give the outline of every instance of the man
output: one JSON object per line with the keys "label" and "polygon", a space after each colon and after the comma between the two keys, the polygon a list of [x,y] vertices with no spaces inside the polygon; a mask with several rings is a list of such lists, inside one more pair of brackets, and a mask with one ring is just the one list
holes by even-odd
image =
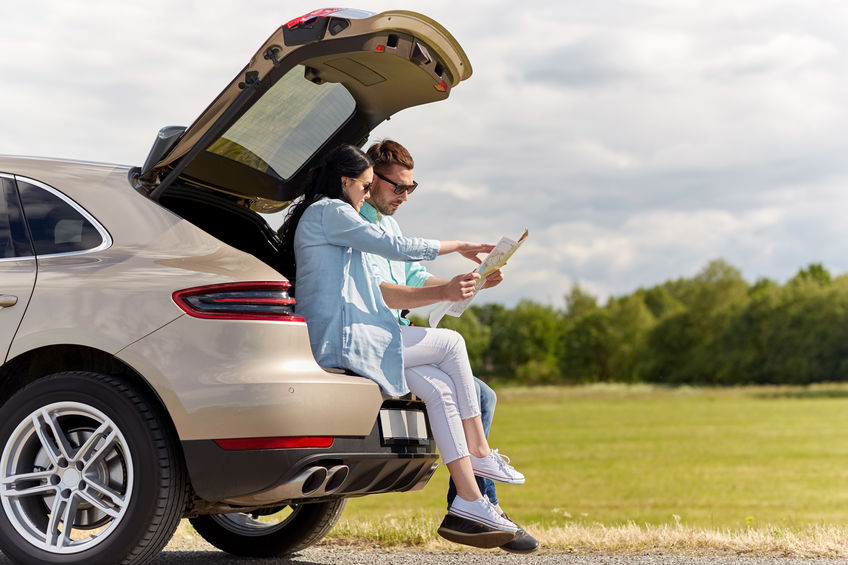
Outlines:
{"label": "man", "polygon": [[[401,144],[391,140],[385,140],[372,145],[366,152],[375,163],[373,181],[370,191],[360,211],[362,216],[391,235],[402,235],[397,222],[391,217],[418,185],[413,179],[414,161],[409,153]],[[391,290],[399,300],[410,308],[430,305],[442,301],[457,279],[445,279],[433,276],[421,264],[392,261],[380,256],[369,255],[370,261],[382,282],[392,283]],[[487,532],[485,527],[448,513],[439,529],[439,534],[451,540],[474,545],[474,536],[484,536]],[[495,392],[478,378],[474,380],[480,395],[481,416],[485,432],[488,437],[496,401]],[[514,539],[501,547],[506,551],[518,553],[531,553],[539,547],[538,541],[520,528]],[[480,490],[505,517],[507,515],[499,508],[494,482],[480,477],[476,477]],[[504,278],[499,270],[488,278],[483,288],[488,288],[499,284]],[[448,507],[456,495],[456,489],[451,479],[448,494]],[[403,325],[410,325],[402,311],[395,310],[398,322]]]}

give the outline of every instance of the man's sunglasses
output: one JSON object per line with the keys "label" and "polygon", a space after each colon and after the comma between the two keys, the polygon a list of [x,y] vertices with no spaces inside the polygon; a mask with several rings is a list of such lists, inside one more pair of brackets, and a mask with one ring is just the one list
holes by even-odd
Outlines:
{"label": "man's sunglasses", "polygon": [[418,184],[415,180],[412,184],[400,184],[393,181],[387,178],[378,172],[375,171],[374,174],[386,182],[394,186],[394,194],[402,194],[405,190],[409,195],[417,188]]}

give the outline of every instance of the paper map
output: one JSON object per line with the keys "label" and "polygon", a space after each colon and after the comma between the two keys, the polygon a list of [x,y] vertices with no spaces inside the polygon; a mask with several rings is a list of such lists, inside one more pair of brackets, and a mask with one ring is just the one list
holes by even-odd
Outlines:
{"label": "paper map", "polygon": [[488,276],[502,267],[524,241],[529,233],[526,229],[517,242],[504,236],[477,269],[480,276],[475,286],[474,295],[464,301],[456,302],[442,302],[429,315],[429,327],[436,327],[445,314],[458,318],[468,306],[484,284]]}

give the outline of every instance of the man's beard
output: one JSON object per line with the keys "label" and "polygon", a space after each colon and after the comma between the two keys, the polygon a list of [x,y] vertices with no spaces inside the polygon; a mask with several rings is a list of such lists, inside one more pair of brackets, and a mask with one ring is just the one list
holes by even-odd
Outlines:
{"label": "man's beard", "polygon": [[372,205],[380,214],[390,216],[394,214],[395,208],[391,207],[391,203],[385,205],[385,206],[375,202],[371,202]]}

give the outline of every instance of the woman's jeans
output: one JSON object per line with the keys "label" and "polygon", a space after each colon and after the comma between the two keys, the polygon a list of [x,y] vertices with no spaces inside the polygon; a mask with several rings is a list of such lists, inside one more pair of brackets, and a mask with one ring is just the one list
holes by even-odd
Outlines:
{"label": "woman's jeans", "polygon": [[480,415],[479,398],[462,336],[453,330],[412,326],[401,327],[405,375],[409,389],[425,402],[431,428],[443,460],[446,464],[469,455],[462,419],[466,420]]}
{"label": "woman's jeans", "polygon": [[[462,421],[480,415],[487,437],[490,428],[496,397],[491,389],[473,376],[462,336],[453,330],[412,326],[402,326],[401,330],[406,381],[410,390],[425,402],[433,435],[445,464],[469,455]],[[482,491],[493,503],[497,503],[492,481],[477,479]],[[451,482],[449,501],[455,496],[455,488]],[[483,413],[480,406],[485,402],[488,413]]]}

